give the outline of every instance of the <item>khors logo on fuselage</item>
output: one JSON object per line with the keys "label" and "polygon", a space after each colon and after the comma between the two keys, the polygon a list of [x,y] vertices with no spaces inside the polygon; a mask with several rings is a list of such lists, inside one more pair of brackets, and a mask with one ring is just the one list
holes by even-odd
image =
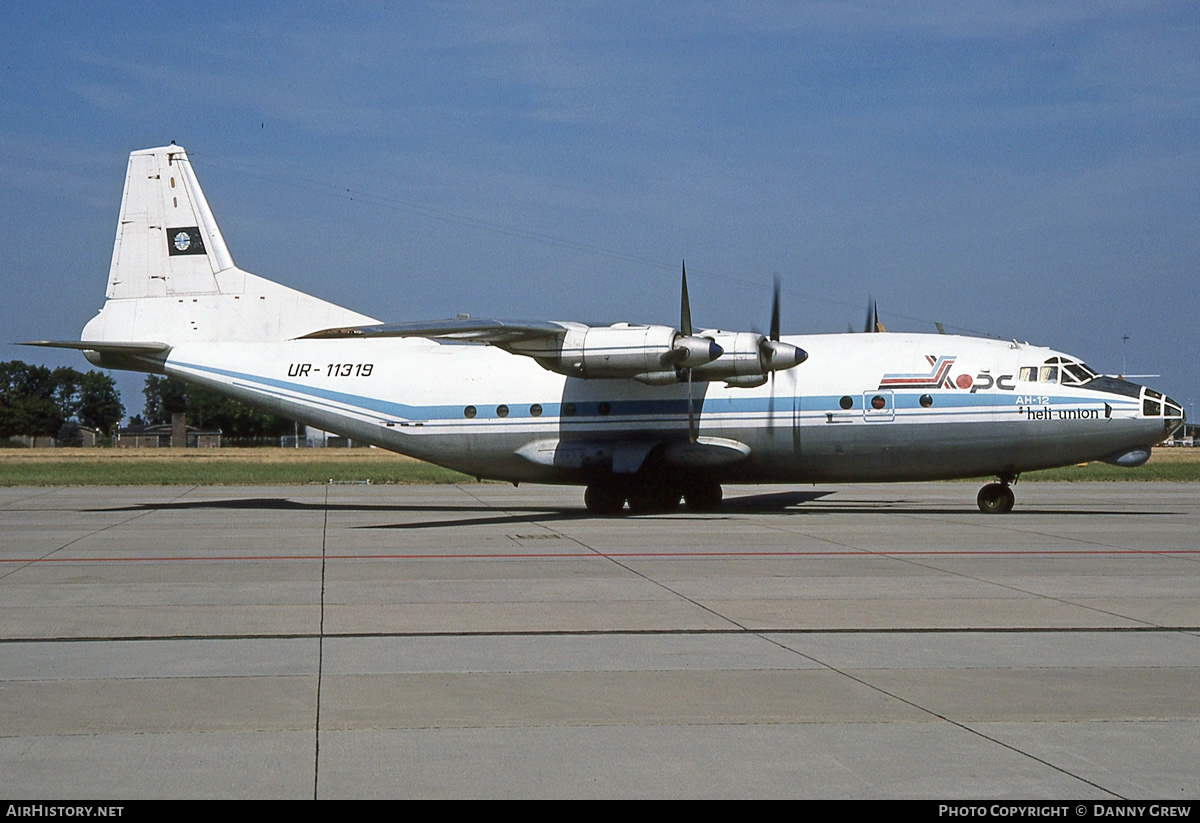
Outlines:
{"label": "khors logo on fuselage", "polygon": [[[925,355],[931,367],[931,371],[927,373],[890,373],[883,376],[878,387],[880,389],[922,389],[955,388],[954,384],[950,377],[950,370],[956,360],[956,356],[939,356]],[[967,387],[959,385],[962,389]]]}
{"label": "khors logo on fuselage", "polygon": [[980,373],[973,377],[965,372],[953,377],[950,373],[957,356],[944,356],[926,355],[925,358],[932,368],[928,373],[888,373],[882,376],[878,389],[955,389],[968,390],[973,393],[994,388],[1007,391],[1015,390],[1013,375],[1007,374],[994,377],[988,373]]}

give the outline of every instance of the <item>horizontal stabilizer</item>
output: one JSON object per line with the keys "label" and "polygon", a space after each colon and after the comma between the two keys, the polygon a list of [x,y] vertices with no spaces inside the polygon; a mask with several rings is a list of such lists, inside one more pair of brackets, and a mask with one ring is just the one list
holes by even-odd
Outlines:
{"label": "horizontal stabilizer", "polygon": [[112,341],[81,340],[77,341],[32,341],[19,344],[23,345],[80,350],[88,361],[101,368],[124,369],[139,371],[162,372],[163,364],[171,350],[171,346],[165,343],[153,341]]}
{"label": "horizontal stabilizer", "polygon": [[20,343],[18,345],[71,349],[85,351],[97,351],[103,353],[134,355],[145,355],[166,354],[172,348],[167,344],[159,342],[119,342],[79,340],[81,341],[32,341]]}

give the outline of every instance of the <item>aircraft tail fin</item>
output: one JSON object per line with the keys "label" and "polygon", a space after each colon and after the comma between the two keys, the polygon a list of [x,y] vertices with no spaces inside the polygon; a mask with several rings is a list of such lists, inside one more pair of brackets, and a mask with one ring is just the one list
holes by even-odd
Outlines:
{"label": "aircraft tail fin", "polygon": [[373,324],[374,319],[237,269],[183,148],[173,145],[133,152],[130,156],[104,306],[83,331],[83,341],[163,341],[173,346],[183,342],[263,342],[289,339],[331,326]]}

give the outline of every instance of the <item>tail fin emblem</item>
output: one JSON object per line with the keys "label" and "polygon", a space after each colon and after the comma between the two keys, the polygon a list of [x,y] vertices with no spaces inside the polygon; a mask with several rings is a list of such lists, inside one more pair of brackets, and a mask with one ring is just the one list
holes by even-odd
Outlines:
{"label": "tail fin emblem", "polygon": [[170,256],[190,254],[205,254],[205,249],[198,227],[168,229],[168,235],[169,241],[168,252]]}

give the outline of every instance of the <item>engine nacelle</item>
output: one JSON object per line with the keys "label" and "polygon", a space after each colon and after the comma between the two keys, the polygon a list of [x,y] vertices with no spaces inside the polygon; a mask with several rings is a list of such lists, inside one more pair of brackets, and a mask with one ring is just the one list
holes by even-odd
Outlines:
{"label": "engine nacelle", "polygon": [[725,351],[718,359],[693,369],[693,379],[713,381],[723,380],[733,387],[752,387],[764,384],[770,372],[793,367],[807,360],[807,354],[796,346],[778,341],[773,341],[760,334],[748,332],[705,331],[701,333],[703,337],[712,339]]}
{"label": "engine nacelle", "polygon": [[510,343],[511,350],[534,357],[544,368],[564,375],[588,379],[605,378],[633,378],[656,386],[674,382],[675,369],[700,366],[720,357],[723,350],[710,339],[684,336],[671,327],[619,323],[611,326],[595,327],[571,324],[558,345],[549,348],[544,341],[532,341],[528,344]]}
{"label": "engine nacelle", "polygon": [[685,336],[672,327],[622,323],[601,327],[561,323],[566,332],[561,337],[516,341],[504,345],[508,350],[535,358],[545,369],[572,377],[587,379],[633,379],[649,385],[667,385],[686,379],[684,370],[690,369],[694,381],[724,381],[735,387],[750,387],[764,384],[771,372],[796,366],[807,358],[807,354],[796,346],[749,332],[706,331],[694,336]]}

